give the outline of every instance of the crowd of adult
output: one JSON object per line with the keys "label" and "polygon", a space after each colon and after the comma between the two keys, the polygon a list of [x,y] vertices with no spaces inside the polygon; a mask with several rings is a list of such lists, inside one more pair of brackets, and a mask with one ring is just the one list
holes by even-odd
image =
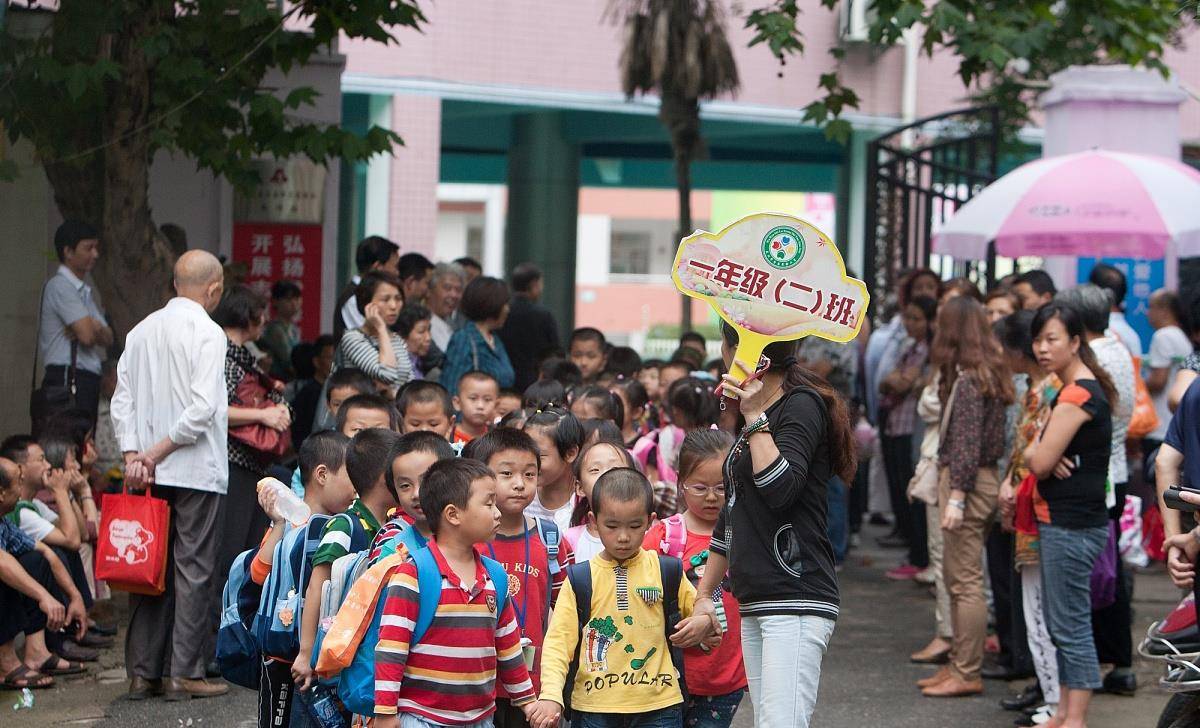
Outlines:
{"label": "crowd of adult", "polygon": [[[721,358],[709,360],[705,338],[688,331],[669,360],[647,360],[585,326],[561,344],[555,317],[539,303],[543,274],[530,262],[516,266],[507,281],[485,275],[473,259],[437,263],[375,235],[358,244],[355,276],[338,297],[330,334],[303,341],[298,323],[304,293],[295,282],[278,281],[268,298],[228,279],[220,260],[205,251],[186,251],[174,266],[174,297],[128,332],[120,351],[88,278],[99,254],[99,235],[82,223],[66,222],[54,238],[61,267],[43,291],[38,339],[43,381],[31,406],[34,433],[8,437],[0,453],[0,670],[11,687],[46,687],[59,675],[80,672],[114,634],[105,585],[92,574],[98,494],[123,484],[151,491],[170,505],[170,566],[162,595],[131,595],[125,658],[132,698],[212,696],[229,689],[210,677],[221,585],[237,553],[256,546],[270,526],[255,486],[268,473],[290,483],[297,453],[311,434],[337,428],[349,436],[364,428],[430,429],[463,443],[496,426],[524,427],[542,452],[538,491],[527,511],[573,531],[575,554],[588,553],[586,445],[603,442],[649,478],[660,520],[685,508],[679,449],[689,434],[719,429],[738,434],[722,473],[732,497],[713,528],[709,592],[728,570],[743,612],[741,644],[756,713],[807,717],[815,703],[821,662],[840,607],[835,572],[870,521],[892,527],[880,545],[904,549],[904,561],[885,576],[928,588],[936,603],[931,640],[910,656],[939,667],[918,685],[929,698],[979,695],[984,678],[1037,679],[1003,702],[1021,725],[1083,726],[1093,690],[1132,693],[1131,573],[1117,549],[1120,516],[1129,508],[1154,509],[1157,494],[1140,476],[1142,461],[1156,453],[1160,486],[1194,465],[1172,413],[1195,417],[1196,332],[1177,293],[1159,290],[1148,302],[1154,333],[1146,353],[1122,313],[1126,278],[1112,266],[1096,265],[1087,284],[1059,292],[1043,270],[1010,276],[985,293],[967,279],[944,281],[929,269],[911,270],[885,308],[884,324],[843,345],[818,339],[772,344],[770,370],[743,386],[725,374],[738,334],[724,326]],[[1173,573],[1184,579],[1195,555],[1176,514],[1163,513]],[[739,405],[720,410],[716,386]],[[998,650],[986,649],[993,625]]]}

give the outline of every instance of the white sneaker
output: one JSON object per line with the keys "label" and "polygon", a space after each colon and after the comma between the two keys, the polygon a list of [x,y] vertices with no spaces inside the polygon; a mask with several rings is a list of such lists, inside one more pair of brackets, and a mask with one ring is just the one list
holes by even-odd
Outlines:
{"label": "white sneaker", "polygon": [[1057,705],[1046,704],[1040,707],[1037,712],[1036,711],[1032,717],[1033,725],[1042,725],[1049,722],[1056,712]]}
{"label": "white sneaker", "polygon": [[914,575],[913,580],[924,585],[933,585],[936,581],[936,574],[932,566],[926,568]]}

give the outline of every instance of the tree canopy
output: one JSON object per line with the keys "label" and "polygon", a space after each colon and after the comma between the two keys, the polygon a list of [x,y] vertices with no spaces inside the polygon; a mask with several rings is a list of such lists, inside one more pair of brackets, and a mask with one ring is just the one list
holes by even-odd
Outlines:
{"label": "tree canopy", "polygon": [[[1183,25],[1196,19],[1200,6],[1196,0],[1033,0],[1013,1],[925,0],[873,0],[868,15],[870,43],[883,47],[897,46],[908,28],[921,27],[920,48],[927,56],[946,49],[958,59],[958,75],[978,102],[997,104],[1007,125],[1016,125],[1027,119],[1038,92],[1051,74],[1073,65],[1108,62],[1138,65],[1168,73],[1162,57],[1165,50],[1178,42]],[[749,13],[746,25],[756,33],[750,45],[764,44],[781,60],[804,53],[803,9],[799,0],[775,0]],[[858,106],[859,98],[835,70],[821,75],[819,85],[823,95],[805,107],[805,120],[824,125],[829,136],[845,139],[851,128],[841,114]],[[835,45],[828,52],[840,61],[845,50]],[[833,9],[839,0],[819,0],[824,8]]]}

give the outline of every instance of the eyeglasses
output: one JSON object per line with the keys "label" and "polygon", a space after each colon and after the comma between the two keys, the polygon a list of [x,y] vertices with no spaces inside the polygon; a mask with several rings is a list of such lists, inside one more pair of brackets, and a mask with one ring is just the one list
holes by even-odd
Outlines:
{"label": "eyeglasses", "polygon": [[717,496],[724,497],[726,493],[726,488],[723,484],[712,486],[708,486],[700,484],[686,484],[682,487],[689,493],[698,497],[705,497],[710,493],[715,493]]}

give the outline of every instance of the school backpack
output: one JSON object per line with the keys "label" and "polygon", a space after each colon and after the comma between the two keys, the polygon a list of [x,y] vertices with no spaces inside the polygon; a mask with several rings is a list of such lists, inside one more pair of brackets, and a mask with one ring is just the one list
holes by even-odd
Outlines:
{"label": "school backpack", "polygon": [[253,622],[254,634],[264,654],[282,659],[293,659],[299,650],[301,617],[310,576],[312,557],[320,542],[323,530],[332,517],[314,514],[306,524],[289,529],[273,549],[272,568],[263,585],[260,602]]}
{"label": "school backpack", "polygon": [[[383,611],[383,599],[377,599],[370,626],[366,631],[350,665],[340,673],[338,684],[338,694],[346,708],[353,714],[373,717],[375,705],[375,653],[379,638],[379,626]],[[410,555],[416,567],[419,596],[418,616],[409,641],[409,651],[420,642],[435,617],[442,590],[442,577],[432,553],[426,548],[419,548]],[[508,575],[497,561],[486,557],[481,558],[496,591],[496,610],[497,620],[501,618],[508,596]]]}
{"label": "school backpack", "polygon": [[648,466],[651,453],[655,453],[655,463],[659,480],[675,485],[678,476],[673,463],[686,433],[679,427],[672,425],[666,425],[637,439],[630,453],[640,465],[643,473]]}
{"label": "school backpack", "polygon": [[664,535],[658,549],[661,553],[682,560],[686,545],[687,532],[683,514],[677,513],[663,520],[664,528]]}
{"label": "school backpack", "polygon": [[[682,650],[673,646],[669,639],[682,616],[678,600],[678,594],[683,574],[682,562],[677,558],[659,554],[658,563],[663,592],[664,636],[677,676],[678,684],[684,700],[689,699],[684,677]],[[576,600],[576,614],[581,635],[584,627],[590,619],[592,595],[591,562],[581,562],[567,567],[567,576]],[[581,637],[570,662],[563,691],[564,713],[570,711],[571,700],[579,665],[580,652],[583,646]]]}
{"label": "school backpack", "polygon": [[330,579],[323,584],[321,606],[312,654],[312,665],[315,667],[323,639],[355,579],[364,573],[368,565],[368,549],[370,541],[364,528],[357,517],[347,513],[341,513],[331,519],[343,518],[349,521],[351,529],[350,543],[347,549],[348,553],[332,563]]}
{"label": "school backpack", "polygon": [[[425,540],[414,528],[408,528],[384,544],[376,561],[368,566],[363,574],[351,582],[344,599],[324,635],[313,669],[323,681],[334,678],[351,663],[368,628],[377,603],[395,568],[407,561],[411,553],[425,546]],[[404,550],[399,550],[402,543]]]}
{"label": "school backpack", "polygon": [[257,689],[259,684],[262,651],[250,627],[260,600],[261,588],[251,577],[251,565],[257,554],[257,549],[249,549],[238,555],[233,562],[222,595],[222,610],[216,642],[216,658],[222,675],[227,681],[246,688]]}

